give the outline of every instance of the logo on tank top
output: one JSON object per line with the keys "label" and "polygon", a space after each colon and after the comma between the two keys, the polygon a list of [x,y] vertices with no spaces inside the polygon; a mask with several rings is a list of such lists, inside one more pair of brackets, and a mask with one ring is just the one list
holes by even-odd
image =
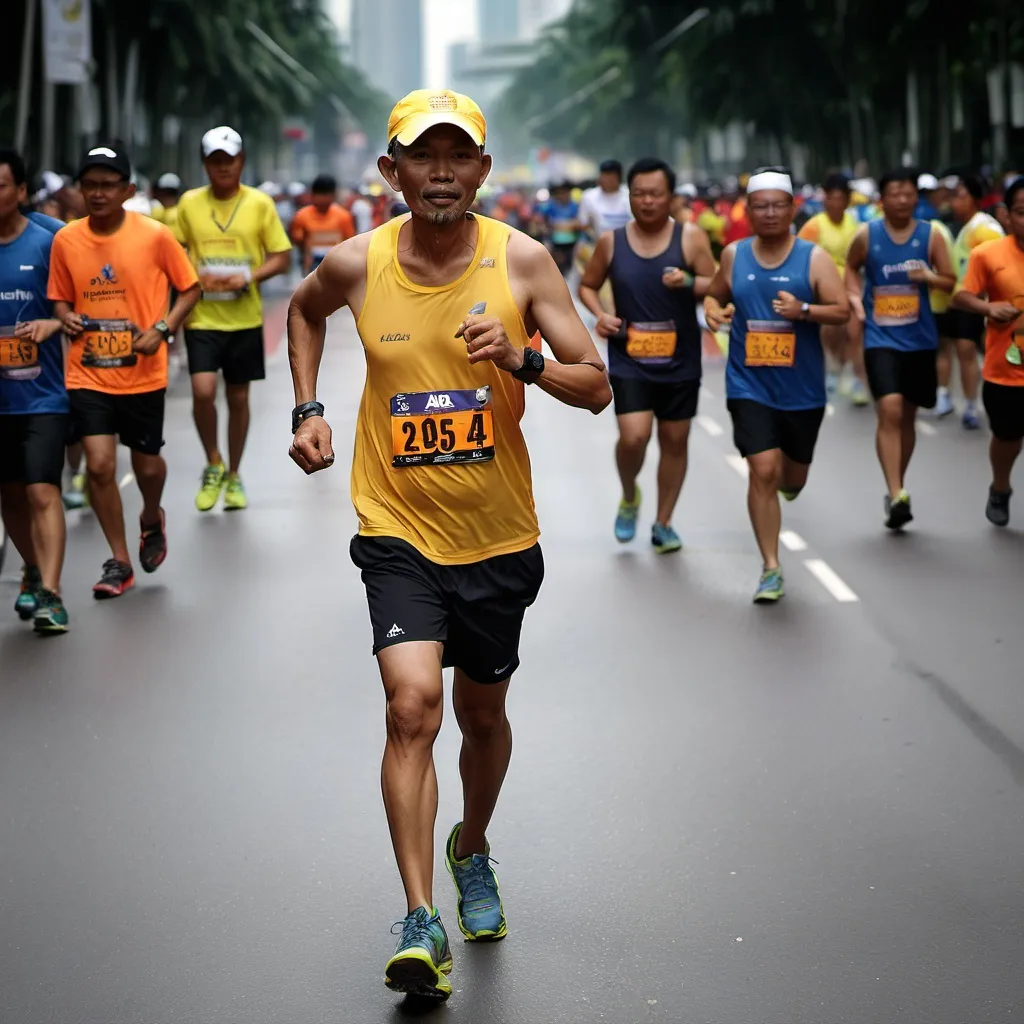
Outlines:
{"label": "logo on tank top", "polygon": [[390,333],[380,336],[380,342],[382,343],[405,342],[411,340],[411,335],[408,333]]}
{"label": "logo on tank top", "polygon": [[478,267],[481,268],[495,268],[495,259],[492,257],[485,257],[480,260]]}

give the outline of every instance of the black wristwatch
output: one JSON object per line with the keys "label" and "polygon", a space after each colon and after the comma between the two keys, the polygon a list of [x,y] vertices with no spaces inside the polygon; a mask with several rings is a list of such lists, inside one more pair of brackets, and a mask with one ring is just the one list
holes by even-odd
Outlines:
{"label": "black wristwatch", "polygon": [[516,379],[527,384],[534,384],[545,368],[545,360],[543,354],[527,346],[524,350],[524,358],[522,367],[510,374]]}
{"label": "black wristwatch", "polygon": [[171,333],[171,331],[165,320],[162,319],[155,324],[154,323],[153,329],[160,333],[164,340],[167,341]]}
{"label": "black wristwatch", "polygon": [[292,430],[293,434],[297,431],[302,422],[313,416],[323,416],[325,411],[323,404],[316,401],[311,401],[298,406],[292,410]]}

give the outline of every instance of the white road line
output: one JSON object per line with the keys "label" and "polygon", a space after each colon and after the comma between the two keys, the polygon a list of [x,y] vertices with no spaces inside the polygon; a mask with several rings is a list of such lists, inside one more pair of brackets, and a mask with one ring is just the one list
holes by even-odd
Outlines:
{"label": "white road line", "polygon": [[826,562],[820,559],[806,559],[804,563],[809,570],[837,601],[845,603],[860,601],[858,597],[849,587],[834,571]]}
{"label": "white road line", "polygon": [[707,399],[711,401],[715,401],[716,400],[714,395],[707,387],[702,384],[700,390]]}
{"label": "white road line", "polygon": [[748,477],[749,470],[747,463],[743,457],[738,454],[726,454],[725,459],[730,466],[737,474],[745,479]]}
{"label": "white road line", "polygon": [[932,424],[922,420],[918,420],[917,425],[918,430],[923,434],[927,436],[934,436],[937,434],[937,430]]}
{"label": "white road line", "polygon": [[708,434],[713,437],[721,436],[724,432],[722,427],[711,417],[704,415],[700,415],[696,417],[698,425]]}
{"label": "white road line", "polygon": [[806,550],[808,545],[797,533],[789,530],[782,530],[779,537],[782,544],[789,550],[794,552]]}
{"label": "white road line", "polygon": [[826,416],[835,416],[835,406],[831,403],[827,403],[826,408]]}
{"label": "white road line", "polygon": [[134,472],[128,471],[121,479],[119,483],[119,489],[123,490],[135,481]]}

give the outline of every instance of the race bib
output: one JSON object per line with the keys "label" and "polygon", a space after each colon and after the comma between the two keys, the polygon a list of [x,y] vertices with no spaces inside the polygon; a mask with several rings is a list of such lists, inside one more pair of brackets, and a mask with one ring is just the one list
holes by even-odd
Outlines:
{"label": "race bib", "polygon": [[796,336],[794,324],[790,321],[756,321],[752,320],[747,322],[747,330],[745,338],[745,365],[749,367],[793,367],[795,359]]}
{"label": "race bib", "polygon": [[920,314],[920,290],[917,286],[895,285],[893,286],[877,286],[873,289],[874,321],[878,326],[889,327],[907,326],[918,322]]}
{"label": "race bib", "polygon": [[340,243],[343,239],[339,232],[318,232],[310,234],[309,245],[311,255],[316,259],[321,261],[333,247]]}
{"label": "race bib", "polygon": [[436,391],[395,395],[390,402],[393,448],[392,467],[427,466],[443,464],[478,463],[493,460],[495,452],[491,388],[487,386],[474,390]]}
{"label": "race bib", "polygon": [[200,242],[197,264],[197,271],[202,291],[202,299],[208,301],[231,301],[239,299],[248,292],[251,280],[251,263],[239,239],[229,234],[221,237],[205,239]]}
{"label": "race bib", "polygon": [[635,323],[627,325],[626,336],[626,353],[634,360],[643,364],[662,364],[670,362],[675,354],[677,342],[677,334],[674,321],[651,323]]}
{"label": "race bib", "polygon": [[15,337],[13,326],[0,326],[0,379],[22,381],[36,379],[41,372],[38,360],[38,347],[35,342]]}
{"label": "race bib", "polygon": [[135,366],[139,360],[133,348],[133,343],[136,332],[132,324],[127,320],[95,320],[85,319],[82,339],[84,343],[81,365],[88,368],[99,369],[116,369]]}

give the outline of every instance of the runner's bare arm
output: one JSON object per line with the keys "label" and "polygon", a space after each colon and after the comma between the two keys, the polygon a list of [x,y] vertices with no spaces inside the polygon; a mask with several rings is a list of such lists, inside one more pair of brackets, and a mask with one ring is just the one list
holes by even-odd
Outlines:
{"label": "runner's bare arm", "polygon": [[970,256],[967,273],[962,286],[955,294],[952,301],[953,308],[983,316],[996,323],[1003,325],[1014,322],[1023,314],[1009,301],[988,301],[988,273],[984,261],[984,257],[975,250]]}
{"label": "runner's bare arm", "polygon": [[64,333],[71,339],[77,338],[82,332],[82,316],[74,312],[72,304],[58,299],[54,304],[54,312],[57,318],[61,323]]}
{"label": "runner's bare arm", "polygon": [[854,316],[862,323],[865,319],[865,312],[863,304],[863,282],[861,272],[867,257],[869,231],[868,224],[859,228],[852,241],[847,254],[844,275],[844,282]]}
{"label": "runner's bare arm", "polygon": [[592,256],[582,276],[578,289],[578,296],[582,304],[593,314],[600,319],[603,314],[607,314],[602,305],[599,293],[607,279],[614,248],[614,235],[609,232],[602,235],[597,242]]}
{"label": "runner's bare arm", "polygon": [[258,267],[252,271],[251,278],[252,282],[257,284],[287,272],[290,266],[291,249],[278,252],[267,253],[264,262]]}
{"label": "runner's bare arm", "polygon": [[810,264],[811,283],[817,300],[810,308],[807,319],[818,324],[839,326],[848,323],[851,313],[851,308],[845,285],[833,260],[824,249],[816,246],[812,253]]}
{"label": "runner's bare arm", "polygon": [[683,231],[683,255],[688,265],[693,268],[695,276],[693,287],[695,297],[700,299],[705,296],[716,273],[716,266],[707,232],[693,223],[685,223]]}
{"label": "runner's bare arm", "polygon": [[703,304],[706,319],[712,331],[717,331],[729,328],[735,308],[732,302],[732,292],[731,288],[732,272],[735,256],[735,244],[730,244],[723,251],[719,267],[708,287]]}

